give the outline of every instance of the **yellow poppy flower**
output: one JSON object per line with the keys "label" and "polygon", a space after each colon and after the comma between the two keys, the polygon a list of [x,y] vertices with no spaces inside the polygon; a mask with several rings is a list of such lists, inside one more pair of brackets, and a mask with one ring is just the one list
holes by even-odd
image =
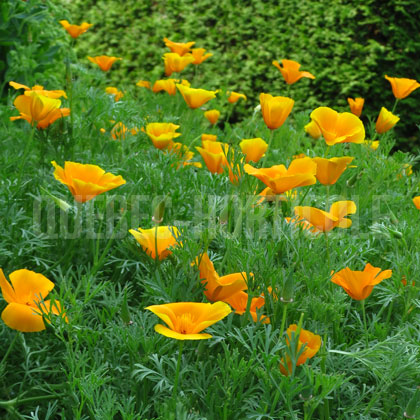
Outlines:
{"label": "yellow poppy flower", "polygon": [[186,66],[190,64],[194,61],[194,57],[190,54],[184,55],[182,56],[176,53],[165,53],[163,57],[165,69],[165,75],[168,76],[175,72],[180,72],[185,69]]}
{"label": "yellow poppy flower", "polygon": [[195,43],[196,42],[179,43],[173,42],[166,38],[164,38],[165,45],[174,53],[178,54],[178,55],[182,56],[190,52],[191,48]]}
{"label": "yellow poppy flower", "polygon": [[203,133],[201,137],[202,141],[202,142],[207,141],[211,141],[216,142],[217,140],[217,135],[209,134],[207,134]]}
{"label": "yellow poppy flower", "polygon": [[94,24],[90,24],[84,21],[81,25],[77,25],[71,24],[66,20],[60,20],[59,22],[70,35],[72,38],[76,38],[87,31]]}
{"label": "yellow poppy flower", "polygon": [[248,164],[249,161],[258,162],[262,158],[268,147],[268,145],[263,139],[259,138],[254,138],[252,139],[244,139],[239,143],[242,153],[246,154],[245,155],[245,159]]}
{"label": "yellow poppy flower", "polygon": [[198,65],[202,63],[213,55],[214,54],[210,53],[205,54],[206,49],[202,48],[195,48],[191,50],[191,53],[194,58],[194,60],[191,64]]}
{"label": "yellow poppy flower", "polygon": [[20,89],[24,89],[25,91],[25,95],[29,95],[30,90],[31,91],[36,91],[37,94],[48,97],[54,99],[56,99],[62,97],[67,98],[65,91],[61,90],[44,90],[43,86],[37,85],[36,85],[31,88],[25,85],[11,81],[9,83],[10,86],[17,90]]}
{"label": "yellow poppy flower", "polygon": [[364,300],[370,295],[375,285],[392,276],[392,270],[386,270],[381,272],[381,268],[373,267],[369,262],[365,267],[363,271],[354,271],[347,267],[335,273],[331,279],[332,282],[342,287],[350,297],[356,300]]}
{"label": "yellow poppy flower", "polygon": [[324,158],[316,157],[312,159],[317,165],[316,177],[318,181],[324,185],[331,185],[336,183],[338,179],[352,161],[355,158],[351,157],[336,157],[328,159]]}
{"label": "yellow poppy flower", "polygon": [[[246,312],[248,305],[249,296],[245,291],[240,291],[227,298],[223,300],[227,303],[236,311],[234,312],[242,316]],[[251,299],[251,302],[249,308],[249,312],[256,323],[259,319],[262,323],[266,324],[270,323],[270,318],[264,315],[260,314],[260,316],[258,319],[257,309],[261,309],[265,303],[265,299],[262,295]]]}
{"label": "yellow poppy flower", "polygon": [[420,196],[417,196],[413,198],[413,202],[415,206],[419,211],[420,209]]}
{"label": "yellow poppy flower", "polygon": [[106,93],[114,95],[114,101],[117,102],[124,96],[123,92],[118,90],[116,87],[106,87],[105,91]]}
{"label": "yellow poppy flower", "polygon": [[177,88],[181,93],[185,101],[190,108],[195,109],[200,107],[212,99],[216,97],[217,91],[211,91],[203,89],[196,89],[180,84],[176,84]]}
{"label": "yellow poppy flower", "polygon": [[179,302],[160,305],[154,305],[144,308],[150,310],[167,324],[167,326],[159,324],[155,325],[155,331],[167,337],[179,340],[193,340],[208,339],[212,337],[209,333],[201,333],[204,329],[210,326],[224,318],[231,313],[231,309],[226,303],[220,302],[213,303]]}
{"label": "yellow poppy flower", "polygon": [[228,102],[232,104],[237,102],[238,100],[242,98],[243,99],[246,101],[247,99],[246,95],[244,94],[232,91],[233,92],[228,92],[229,96],[228,99],[227,97]]}
{"label": "yellow poppy flower", "polygon": [[204,113],[205,118],[213,125],[216,124],[220,116],[220,111],[216,110],[217,109],[214,109],[206,111]]}
{"label": "yellow poppy flower", "polygon": [[204,140],[202,143],[203,147],[196,147],[203,159],[207,167],[210,172],[219,174],[223,173],[225,167],[229,167],[229,161],[228,163],[227,158],[229,151],[229,145],[221,142]]}
{"label": "yellow poppy flower", "polygon": [[318,139],[322,134],[316,122],[311,120],[309,123],[304,126],[304,129],[306,133],[310,135],[313,139]]}
{"label": "yellow poppy flower", "polygon": [[260,93],[260,101],[261,109],[264,121],[268,128],[272,130],[276,129],[283,125],[283,124],[292,110],[294,104],[294,100],[290,98],[284,97],[274,97],[270,94]]}
{"label": "yellow poppy flower", "polygon": [[144,130],[147,135],[151,139],[154,146],[155,147],[161,150],[166,148],[173,143],[173,139],[178,137],[182,134],[175,131],[181,126],[171,123],[150,123],[146,125],[146,129]]}
{"label": "yellow poppy flower", "polygon": [[400,119],[400,118],[389,111],[384,107],[381,108],[381,109],[375,125],[375,130],[376,128],[377,133],[382,134],[388,131],[394,127]]}
{"label": "yellow poppy flower", "polygon": [[111,173],[106,173],[103,169],[96,165],[78,163],[66,161],[64,167],[64,169],[53,161],[51,162],[55,169],[54,174],[55,179],[66,185],[69,189],[76,201],[82,203],[91,200],[96,196],[126,183],[126,181],[120,176],[116,176]]}
{"label": "yellow poppy flower", "polygon": [[139,80],[136,84],[136,86],[142,87],[147,89],[151,89],[151,85],[149,81],[141,80]]}
{"label": "yellow poppy flower", "polygon": [[88,56],[87,58],[93,63],[98,65],[102,71],[106,72],[110,70],[113,64],[118,60],[122,60],[122,58],[110,56],[103,55],[101,56],[92,57]]}
{"label": "yellow poppy flower", "polygon": [[347,100],[349,104],[351,112],[352,113],[358,117],[361,115],[365,100],[363,99],[365,98],[358,97],[356,98],[347,98]]}
{"label": "yellow poppy flower", "polygon": [[306,78],[315,79],[315,76],[310,73],[306,71],[300,71],[299,69],[301,65],[297,61],[283,59],[281,62],[283,67],[281,67],[277,60],[272,62],[275,67],[279,69],[283,76],[287,84],[292,84],[304,77]]}
{"label": "yellow poppy flower", "polygon": [[410,95],[413,91],[420,87],[420,85],[415,79],[402,78],[388,77],[386,74],[385,77],[391,84],[392,89],[395,99],[403,99]]}

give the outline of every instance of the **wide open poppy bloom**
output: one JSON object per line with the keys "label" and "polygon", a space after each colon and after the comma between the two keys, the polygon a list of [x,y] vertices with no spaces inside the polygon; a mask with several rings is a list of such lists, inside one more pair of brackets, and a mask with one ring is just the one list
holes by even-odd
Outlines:
{"label": "wide open poppy bloom", "polygon": [[209,333],[201,333],[204,329],[210,326],[224,318],[232,312],[230,307],[225,302],[207,303],[183,302],[166,304],[149,306],[144,308],[151,311],[167,324],[167,326],[159,324],[154,326],[155,331],[167,337],[179,340],[193,340],[208,339],[212,337]]}
{"label": "wide open poppy bloom", "polygon": [[235,273],[220,277],[216,271],[212,262],[209,258],[207,253],[204,253],[199,260],[199,268],[201,283],[205,285],[204,293],[208,300],[213,301],[224,301],[236,293],[247,289],[247,275],[245,272]]}
{"label": "wide open poppy bloom", "polygon": [[249,161],[258,162],[262,158],[268,147],[268,145],[263,139],[259,138],[255,138],[251,139],[244,139],[240,142],[239,147],[240,145],[241,150],[245,155],[245,159],[248,164]]}
{"label": "wide open poppy bloom", "polygon": [[365,100],[363,99],[365,98],[358,97],[356,98],[347,98],[347,100],[349,104],[351,112],[352,113],[358,117],[361,115]]}
{"label": "wide open poppy bloom", "polygon": [[61,97],[67,98],[65,91],[61,90],[44,90],[43,86],[39,85],[36,85],[31,88],[25,85],[11,81],[9,83],[10,86],[17,90],[19,89],[23,89],[25,90],[25,94],[28,95],[30,91],[36,91],[37,94],[48,97],[53,99],[57,99]]}
{"label": "wide open poppy bloom", "polygon": [[328,159],[324,158],[316,157],[312,160],[317,164],[316,176],[317,180],[324,185],[331,185],[336,183],[338,179],[341,175],[346,169],[349,164],[353,161],[354,157],[336,157]]}
{"label": "wide open poppy bloom", "polygon": [[106,72],[110,70],[113,64],[118,60],[122,60],[122,58],[110,56],[102,55],[100,56],[92,57],[88,56],[87,58],[93,63],[98,65],[102,71]]}
{"label": "wide open poppy bloom", "polygon": [[238,100],[242,98],[243,99],[246,101],[247,99],[246,95],[244,94],[232,91],[227,93],[229,94],[229,97],[227,98],[228,102],[232,104],[237,102]]}
{"label": "wide open poppy bloom", "polygon": [[212,99],[216,97],[217,91],[211,91],[203,89],[196,89],[180,84],[176,84],[177,88],[181,93],[185,101],[190,108],[195,109],[200,107]]}
{"label": "wide open poppy bloom", "polygon": [[382,107],[376,122],[375,127],[376,131],[380,134],[382,134],[388,131],[394,127],[400,119],[400,118],[389,111],[384,107]]}
{"label": "wide open poppy bloom", "polygon": [[157,148],[161,150],[166,148],[173,143],[173,139],[178,137],[182,134],[175,131],[181,126],[171,123],[150,123],[146,125],[145,133],[152,141],[153,145]]}
{"label": "wide open poppy bloom", "polygon": [[67,186],[77,202],[83,203],[92,199],[98,195],[122,185],[126,183],[126,182],[120,175],[116,176],[111,173],[106,173],[103,169],[96,165],[78,163],[66,161],[64,165],[64,169],[53,161],[51,162],[55,169],[54,174],[55,179],[56,179]]}
{"label": "wide open poppy bloom", "polygon": [[264,121],[268,128],[272,130],[276,129],[283,125],[285,121],[290,113],[294,105],[294,100],[290,98],[286,97],[279,97],[281,96],[274,97],[270,94],[260,93],[260,101],[261,109]]}
{"label": "wide open poppy bloom", "polygon": [[305,158],[295,159],[292,161],[287,169],[284,165],[276,165],[269,168],[265,168],[257,169],[248,164],[244,165],[245,172],[256,177],[269,187],[274,194],[281,194],[294,188],[316,184],[316,165],[311,158],[307,157]]}
{"label": "wide open poppy bloom", "polygon": [[[248,306],[249,295],[245,291],[240,291],[225,299],[224,301],[230,305],[234,309],[237,314],[241,315],[245,314]],[[261,314],[258,318],[257,310],[262,308],[265,303],[265,298],[262,296],[252,298],[249,308],[249,312],[256,323],[259,319],[262,323],[266,324],[270,323],[270,318]]]}
{"label": "wide open poppy bloom", "polygon": [[339,113],[332,109],[327,107],[320,107],[311,112],[310,118],[316,122],[328,146],[340,143],[363,143],[365,139],[365,131],[363,123],[356,115],[347,112]]}
{"label": "wide open poppy bloom", "polygon": [[[296,366],[302,365],[309,359],[313,357],[319,350],[321,346],[322,342],[321,337],[307,330],[301,329],[299,335],[297,339],[297,345],[296,354],[298,354],[304,344],[305,346],[303,352],[301,353],[296,362]],[[286,355],[286,363],[284,363],[283,357],[280,364],[280,369],[283,374],[287,376],[292,372],[292,363],[289,355]],[[298,327],[296,324],[292,324],[287,328],[287,333],[286,344],[290,347],[292,338],[292,334],[296,333]]]}
{"label": "wide open poppy bloom", "polygon": [[281,67],[277,60],[272,62],[275,67],[279,69],[283,76],[287,84],[292,84],[304,77],[306,78],[315,79],[315,76],[310,73],[306,71],[300,71],[299,69],[301,65],[297,62],[292,60],[283,59],[281,62],[283,67]]}
{"label": "wide open poppy bloom", "polygon": [[213,109],[211,110],[205,111],[204,114],[205,118],[213,125],[216,124],[220,116],[220,111],[215,109]]}
{"label": "wide open poppy bloom", "polygon": [[140,228],[128,230],[135,238],[137,242],[141,245],[143,249],[151,258],[156,259],[156,254],[161,261],[172,254],[171,247],[175,247],[179,245],[178,237],[180,236],[179,230],[173,226],[159,226],[148,229],[144,229]]}
{"label": "wide open poppy bloom", "polygon": [[403,99],[410,95],[413,91],[420,87],[420,85],[415,79],[402,78],[388,77],[386,74],[385,77],[391,84],[392,89],[395,99]]}
{"label": "wide open poppy bloom", "polygon": [[364,300],[370,295],[375,285],[392,276],[392,270],[386,270],[381,272],[381,268],[373,267],[369,262],[365,267],[363,271],[354,271],[347,267],[335,273],[331,279],[332,282],[342,287],[350,297],[356,300]]}
{"label": "wide open poppy bloom", "polygon": [[296,216],[303,218],[309,222],[313,226],[317,229],[323,232],[328,232],[336,227],[347,228],[351,227],[352,221],[345,217],[349,214],[353,214],[357,211],[356,204],[352,201],[339,201],[332,204],[329,212],[324,211],[317,208],[306,206],[298,206],[293,209]]}
{"label": "wide open poppy bloom", "polygon": [[66,20],[60,20],[59,22],[70,35],[72,38],[76,38],[87,31],[94,24],[90,24],[84,21],[81,25],[77,25],[71,24]]}
{"label": "wide open poppy bloom", "polygon": [[66,108],[60,108],[61,102],[59,99],[54,99],[40,94],[35,90],[33,91],[27,91],[24,95],[20,95],[14,100],[14,105],[20,113],[20,116],[10,117],[11,121],[22,119],[26,120],[32,125],[36,124],[38,129],[44,129],[58,119],[70,115],[70,109]]}
{"label": "wide open poppy bloom", "polygon": [[106,87],[105,92],[114,96],[114,101],[117,102],[124,96],[124,94],[121,90],[120,92],[116,87]]}
{"label": "wide open poppy bloom", "polygon": [[8,304],[2,313],[2,318],[6,325],[13,329],[24,332],[36,332],[44,330],[45,326],[42,315],[52,313],[59,316],[62,312],[59,302],[52,304],[50,300],[43,300],[54,287],[54,283],[41,274],[25,269],[16,270],[9,275],[11,285],[6,279],[2,270],[0,268],[0,285],[3,296]]}
{"label": "wide open poppy bloom", "polygon": [[198,65],[202,63],[213,55],[214,54],[210,53],[205,54],[206,49],[202,48],[195,48],[191,50],[191,53],[194,58],[194,60],[191,64]]}
{"label": "wide open poppy bloom", "polygon": [[190,64],[194,61],[194,57],[190,54],[182,56],[176,53],[165,53],[163,57],[165,69],[165,75],[168,76],[175,72],[180,72],[185,69],[186,66]]}
{"label": "wide open poppy bloom", "polygon": [[195,43],[196,42],[179,43],[171,41],[167,38],[164,38],[165,45],[174,53],[178,54],[178,55],[182,56],[190,52],[191,48]]}

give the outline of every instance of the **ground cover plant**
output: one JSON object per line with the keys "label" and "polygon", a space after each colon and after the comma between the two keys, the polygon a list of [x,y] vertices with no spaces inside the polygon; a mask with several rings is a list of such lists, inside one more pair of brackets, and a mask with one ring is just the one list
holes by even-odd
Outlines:
{"label": "ground cover plant", "polygon": [[[87,51],[78,55],[69,47],[61,69],[52,80],[9,80],[5,105],[1,104],[0,209],[1,214],[0,271],[1,302],[0,414],[9,419],[372,419],[419,418],[419,272],[420,188],[415,155],[399,151],[391,153],[396,140],[392,128],[406,117],[398,111],[406,99],[420,94],[419,84],[414,79],[378,76],[394,98],[389,102],[376,102],[377,114],[364,116],[363,98],[350,98],[346,106],[302,108],[297,112],[293,93],[318,82],[315,70],[286,57],[277,61],[278,83],[288,87],[290,95],[278,96],[266,85],[243,119],[233,124],[229,121],[234,108],[250,101],[248,92],[214,86],[204,78],[207,61],[218,59],[206,45],[192,45],[192,38],[173,43],[175,34],[169,33],[153,47],[162,52],[162,77],[115,85],[110,75],[126,58]],[[53,32],[61,30],[73,47],[99,23],[57,19]],[[191,66],[198,76],[182,77]]]}

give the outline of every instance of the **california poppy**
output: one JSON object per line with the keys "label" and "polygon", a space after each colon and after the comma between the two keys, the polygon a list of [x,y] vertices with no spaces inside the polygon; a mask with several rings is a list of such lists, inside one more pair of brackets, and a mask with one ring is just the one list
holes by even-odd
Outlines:
{"label": "california poppy", "polygon": [[238,100],[242,98],[243,99],[246,101],[247,99],[246,95],[244,94],[232,91],[227,93],[229,94],[227,101],[232,104],[237,102]]}
{"label": "california poppy", "polygon": [[190,108],[195,109],[200,107],[212,99],[216,97],[217,91],[211,91],[203,89],[196,89],[180,84],[176,84],[177,88],[181,93],[185,101]]}
{"label": "california poppy", "polygon": [[105,92],[114,96],[114,101],[117,102],[124,96],[124,94],[121,90],[120,92],[116,87],[106,87]]}
{"label": "california poppy", "polygon": [[260,93],[260,101],[261,109],[264,121],[268,128],[272,130],[276,129],[283,125],[283,124],[292,110],[294,104],[294,100],[290,98],[286,97],[274,97],[270,94]]}
{"label": "california poppy", "polygon": [[316,123],[316,122],[311,120],[309,123],[304,126],[304,129],[306,133],[310,135],[313,139],[318,139],[322,134],[319,127]]}
{"label": "california poppy", "polygon": [[157,148],[162,150],[168,147],[173,141],[173,139],[178,137],[182,134],[175,131],[181,126],[171,123],[150,123],[146,125],[145,132],[152,141],[153,145]]}
{"label": "california poppy", "polygon": [[136,84],[136,86],[142,87],[147,89],[151,89],[151,85],[149,81],[143,80],[139,80]]}
{"label": "california poppy", "polygon": [[213,55],[214,54],[210,53],[205,54],[206,49],[202,48],[195,48],[191,50],[191,53],[194,58],[194,60],[191,64],[198,65],[202,63]]}
{"label": "california poppy", "polygon": [[376,131],[380,134],[382,134],[388,131],[394,127],[400,119],[400,118],[389,111],[384,107],[382,107],[376,122],[375,127]]}
{"label": "california poppy", "polygon": [[410,95],[413,91],[420,87],[420,85],[415,79],[402,78],[388,77],[386,74],[385,77],[391,84],[392,89],[395,99],[403,99]]}
{"label": "california poppy", "polygon": [[[248,306],[249,295],[245,291],[240,291],[223,300],[231,306],[239,316],[245,314]],[[266,324],[270,323],[270,318],[261,314],[259,318],[256,310],[262,308],[265,303],[265,298],[262,296],[252,298],[249,307],[249,312],[256,323],[259,319],[262,323]]]}
{"label": "california poppy", "polygon": [[351,112],[352,113],[358,117],[361,115],[365,100],[363,99],[365,98],[358,97],[356,98],[347,98],[347,100],[349,104]]}
{"label": "california poppy", "polygon": [[275,67],[279,69],[283,76],[287,84],[292,84],[304,77],[306,78],[315,79],[315,76],[310,73],[306,71],[300,71],[299,69],[301,65],[297,61],[283,59],[281,62],[283,67],[281,67],[277,60],[272,62]]}
{"label": "california poppy", "polygon": [[195,43],[195,42],[180,43],[174,42],[168,39],[169,38],[164,38],[165,45],[174,53],[178,54],[178,55],[182,56],[190,52],[191,48]]}
{"label": "california poppy", "polygon": [[216,124],[220,116],[220,111],[215,109],[213,109],[211,110],[205,111],[204,114],[205,118],[213,125]]}
{"label": "california poppy", "polygon": [[87,58],[93,63],[98,65],[102,71],[106,72],[110,70],[113,64],[118,60],[122,60],[122,58],[110,56],[102,55],[100,56],[92,57],[88,56]]}
{"label": "california poppy", "polygon": [[334,157],[329,159],[325,158],[316,157],[312,159],[317,165],[316,177],[318,181],[324,185],[331,185],[336,183],[338,179],[341,175],[346,169],[349,164],[353,161],[354,157]]}
{"label": "california poppy", "polygon": [[11,81],[9,83],[10,86],[17,90],[19,89],[23,89],[25,90],[25,94],[28,95],[30,91],[36,91],[37,94],[48,97],[54,99],[56,99],[62,97],[67,98],[66,92],[62,90],[44,90],[43,86],[39,85],[36,85],[31,88],[25,85]]}
{"label": "california poppy", "polygon": [[164,61],[165,71],[165,75],[168,76],[175,72],[180,72],[185,69],[186,66],[190,64],[194,61],[194,57],[190,54],[184,55],[182,56],[176,53],[165,53],[163,57]]}
{"label": "california poppy", "polygon": [[246,162],[252,161],[257,163],[262,157],[268,148],[268,144],[264,140],[260,138],[254,138],[252,139],[243,139],[239,145],[241,149],[242,153],[244,153]]}
{"label": "california poppy", "polygon": [[76,38],[87,31],[94,24],[90,24],[84,21],[81,25],[77,25],[71,24],[66,20],[60,20],[59,22],[70,35],[72,38]]}

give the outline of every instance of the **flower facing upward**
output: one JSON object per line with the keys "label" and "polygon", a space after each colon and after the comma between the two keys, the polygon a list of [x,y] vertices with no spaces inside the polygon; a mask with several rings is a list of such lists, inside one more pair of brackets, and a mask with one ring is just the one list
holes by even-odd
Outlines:
{"label": "flower facing upward", "polygon": [[231,308],[224,302],[209,303],[180,302],[166,304],[149,306],[144,308],[151,311],[167,324],[166,326],[159,324],[155,325],[155,331],[167,337],[179,340],[193,340],[208,339],[212,337],[209,333],[201,333],[201,331],[224,318],[231,313]]}
{"label": "flower facing upward", "polygon": [[248,164],[249,161],[258,162],[266,151],[268,147],[268,145],[263,139],[259,138],[255,138],[251,139],[243,139],[240,143],[241,152],[245,154],[245,159]]}
{"label": "flower facing upward", "polygon": [[310,118],[317,124],[328,146],[340,143],[363,143],[365,138],[365,130],[362,122],[356,115],[347,112],[339,113],[332,109],[327,107],[320,107],[311,112]]}
{"label": "flower facing upward", "polygon": [[276,129],[283,125],[283,124],[292,110],[294,104],[294,100],[290,98],[284,97],[274,97],[270,94],[260,93],[260,101],[261,109],[264,121],[268,128],[272,130]]}
{"label": "flower facing upward", "polygon": [[118,60],[122,60],[122,58],[110,56],[103,55],[101,56],[92,57],[88,56],[87,58],[93,63],[98,65],[102,71],[106,72],[110,70],[114,62]]}
{"label": "flower facing upward", "polygon": [[336,183],[338,179],[352,161],[355,158],[351,157],[336,157],[328,159],[324,158],[316,157],[312,159],[317,165],[316,177],[318,181],[324,185],[331,185]]}
{"label": "flower facing upward", "polygon": [[176,53],[165,53],[163,57],[165,69],[165,75],[168,76],[175,72],[180,72],[185,69],[186,66],[190,64],[194,61],[194,57],[190,54],[182,56]]}
{"label": "flower facing upward", "polygon": [[310,135],[313,139],[318,139],[322,134],[320,130],[318,124],[317,126],[316,122],[311,120],[309,123],[304,126],[304,129],[306,133]]}
{"label": "flower facing upward", "polygon": [[380,134],[382,134],[388,131],[394,127],[400,119],[400,118],[389,111],[384,107],[382,107],[376,122],[375,127],[376,131]]}
{"label": "flower facing upward", "polygon": [[173,143],[173,139],[178,137],[182,134],[175,131],[181,126],[170,123],[150,123],[146,125],[145,132],[149,137],[152,141],[153,145],[157,148],[161,150],[166,148]]}
{"label": "flower facing upward", "polygon": [[356,300],[364,300],[370,295],[375,285],[392,276],[392,270],[386,270],[381,272],[381,268],[373,267],[369,262],[365,267],[363,271],[354,271],[347,267],[335,273],[331,279],[332,282],[342,287],[350,297]]}
{"label": "flower facing upward", "polygon": [[211,134],[209,134],[203,133],[201,137],[202,142],[207,141],[211,141],[216,142],[217,140],[217,135]]}
{"label": "flower facing upward", "polygon": [[174,247],[180,244],[178,240],[180,233],[176,227],[172,226],[159,226],[149,229],[144,229],[140,228],[136,229],[130,229],[129,232],[135,237],[136,241],[140,244],[143,249],[151,258],[156,259],[156,254],[160,260],[162,260],[169,256],[172,252],[169,247]]}
{"label": "flower facing upward", "polygon": [[194,58],[194,60],[191,64],[198,65],[202,63],[213,55],[214,54],[210,53],[205,54],[205,51],[207,51],[203,48],[195,48],[191,50],[191,53]]}
{"label": "flower facing upward", "polygon": [[14,105],[20,113],[20,116],[10,117],[11,121],[22,119],[28,121],[31,125],[36,124],[38,129],[44,129],[58,119],[70,115],[70,109],[66,108],[60,108],[61,102],[59,99],[54,99],[40,94],[35,90],[27,91],[24,95],[20,95],[14,100]]}
{"label": "flower facing upward", "polygon": [[25,269],[16,270],[9,275],[11,285],[6,279],[0,268],[0,285],[3,296],[8,304],[1,314],[2,318],[6,325],[10,328],[24,332],[36,332],[44,330],[45,326],[42,315],[52,313],[59,316],[62,311],[57,301],[52,305],[50,300],[43,300],[54,287],[53,283],[41,274]]}
{"label": "flower facing upward", "polygon": [[245,272],[239,273],[235,273],[220,277],[216,271],[213,264],[209,258],[207,253],[204,253],[199,260],[199,268],[201,283],[205,285],[205,289],[204,293],[208,300],[213,301],[223,301],[240,291],[247,290],[247,275]]}
{"label": "flower facing upward", "polygon": [[363,99],[365,98],[358,97],[356,98],[347,98],[347,100],[349,104],[351,112],[352,113],[358,117],[361,115],[365,100]]}
{"label": "flower facing upward", "polygon": [[[248,306],[249,295],[245,291],[240,291],[225,299],[224,301],[230,305],[231,305],[237,314],[241,315],[245,314]],[[263,307],[266,299],[262,296],[252,298],[249,308],[249,312],[256,323],[259,319],[262,323],[266,324],[270,323],[270,318],[262,314],[258,317],[257,310]]]}
{"label": "flower facing upward", "polygon": [[278,62],[279,61],[273,61],[272,63],[275,67],[279,69],[283,76],[287,84],[292,84],[304,77],[306,78],[315,79],[315,76],[310,73],[306,71],[299,71],[300,65],[297,61],[283,59],[281,62],[283,66],[282,68]]}
{"label": "flower facing upward", "polygon": [[311,158],[307,157],[305,158],[295,159],[290,164],[288,169],[283,165],[276,165],[269,168],[256,169],[247,163],[244,167],[245,172],[256,177],[266,184],[270,188],[272,193],[277,194],[281,194],[294,188],[316,184],[316,165]]}
{"label": "flower facing upward", "polygon": [[53,161],[51,162],[55,169],[54,174],[55,179],[66,185],[69,189],[76,201],[82,203],[91,200],[96,196],[126,183],[126,182],[120,175],[116,176],[111,173],[106,173],[103,169],[96,165],[78,163],[66,161],[63,168]]}
{"label": "flower facing upward", "polygon": [[185,101],[190,108],[195,109],[200,107],[212,99],[216,97],[217,91],[211,91],[203,89],[196,89],[180,84],[176,84],[177,88],[181,93]]}
{"label": "flower facing upward", "polygon": [[347,228],[351,227],[352,221],[344,216],[350,214],[354,214],[357,210],[354,201],[340,201],[332,204],[329,212],[324,211],[317,208],[306,206],[298,206],[293,209],[296,216],[303,218],[309,222],[313,226],[317,229],[323,232],[327,232],[336,227]]}
{"label": "flower facing upward", "polygon": [[232,91],[233,92],[228,92],[229,96],[227,100],[228,100],[228,102],[232,104],[237,102],[238,100],[242,98],[243,99],[246,101],[247,99],[246,95],[244,94]]}
{"label": "flower facing upward", "polygon": [[36,85],[31,88],[25,85],[11,81],[9,83],[10,86],[17,90],[23,88],[25,91],[25,95],[30,95],[31,90],[32,91],[36,91],[36,93],[42,96],[45,96],[50,98],[55,99],[62,97],[67,98],[65,91],[61,90],[44,90],[43,86],[39,85]]}
{"label": "flower facing upward", "polygon": [[106,87],[105,92],[109,94],[114,95],[114,101],[117,102],[124,96],[123,92],[118,90],[116,87]]}
{"label": "flower facing upward", "polygon": [[[307,330],[301,329],[299,335],[297,338],[297,345],[296,354],[298,354],[304,344],[305,346],[303,352],[299,356],[296,362],[296,366],[302,365],[309,359],[313,357],[319,350],[321,346],[322,341],[320,336],[313,333]],[[284,359],[281,360],[280,369],[283,374],[287,376],[292,372],[292,363],[289,355],[286,355],[286,363],[284,363]],[[292,334],[295,334],[298,328],[296,324],[293,324],[288,327],[287,331],[287,335],[286,342],[288,347],[290,347],[292,338]]]}
{"label": "flower facing upward", "polygon": [[164,38],[165,45],[174,53],[178,54],[178,55],[182,56],[190,52],[191,48],[195,43],[196,42],[179,43],[173,42],[166,38]]}
{"label": "flower facing upward", "polygon": [[72,38],[76,38],[87,31],[94,24],[90,24],[84,21],[81,25],[77,25],[71,24],[66,20],[60,20],[59,22],[70,35]]}
{"label": "flower facing upward", "polygon": [[410,95],[413,91],[420,87],[420,85],[415,79],[402,78],[388,77],[386,74],[385,77],[391,84],[392,89],[395,99],[403,99]]}
{"label": "flower facing upward", "polygon": [[213,125],[216,124],[220,116],[220,111],[216,110],[217,109],[214,109],[206,111],[204,113],[205,118]]}
{"label": "flower facing upward", "polygon": [[229,167],[229,163],[227,158],[229,151],[229,145],[221,142],[204,140],[202,143],[203,147],[196,147],[203,159],[207,167],[210,172],[219,174],[223,173],[225,167]]}

